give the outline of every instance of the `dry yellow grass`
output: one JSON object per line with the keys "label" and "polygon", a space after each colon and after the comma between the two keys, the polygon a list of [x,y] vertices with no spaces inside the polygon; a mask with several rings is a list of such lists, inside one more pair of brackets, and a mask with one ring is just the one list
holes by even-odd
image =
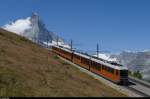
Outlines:
{"label": "dry yellow grass", "polygon": [[[59,59],[56,55],[45,49],[29,41],[24,38],[0,29],[0,96],[36,96],[34,97],[41,96],[45,97],[48,96],[56,97],[65,96],[65,97],[72,96],[76,96],[74,97],[83,96],[94,96],[107,97],[111,97],[126,96],[109,87],[103,84],[99,81],[86,74],[81,72],[76,68],[70,65]],[[49,52],[49,56],[48,58],[48,54]]]}

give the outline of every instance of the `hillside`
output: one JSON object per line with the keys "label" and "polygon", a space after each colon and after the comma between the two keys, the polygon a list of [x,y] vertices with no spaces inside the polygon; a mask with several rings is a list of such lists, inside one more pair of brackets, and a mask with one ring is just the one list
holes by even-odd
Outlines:
{"label": "hillside", "polygon": [[[97,80],[86,74],[81,72],[76,68],[59,59],[56,55],[49,51],[33,43],[22,37],[15,35],[17,34],[10,33],[1,29],[0,30],[0,96],[100,96],[104,97],[109,96],[107,97],[116,96],[126,96],[109,87],[103,84]],[[49,57],[48,55],[49,52]]]}

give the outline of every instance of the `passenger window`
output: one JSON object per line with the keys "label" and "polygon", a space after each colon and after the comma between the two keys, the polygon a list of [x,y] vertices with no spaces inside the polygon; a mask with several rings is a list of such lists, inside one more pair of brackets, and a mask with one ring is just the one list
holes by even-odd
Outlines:
{"label": "passenger window", "polygon": [[116,75],[118,75],[118,70],[116,70]]}
{"label": "passenger window", "polygon": [[102,68],[104,71],[104,66],[102,64]]}
{"label": "passenger window", "polygon": [[107,71],[107,67],[105,67],[106,72]]}
{"label": "passenger window", "polygon": [[111,69],[111,71],[114,75],[114,69]]}
{"label": "passenger window", "polygon": [[105,66],[103,66],[103,70],[105,70]]}
{"label": "passenger window", "polygon": [[99,69],[101,72],[101,65],[99,65]]}

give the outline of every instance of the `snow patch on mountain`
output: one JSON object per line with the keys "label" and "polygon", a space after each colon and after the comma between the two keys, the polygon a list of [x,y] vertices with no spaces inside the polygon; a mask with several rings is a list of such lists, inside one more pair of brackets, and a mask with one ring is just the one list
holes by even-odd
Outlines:
{"label": "snow patch on mountain", "polygon": [[[108,61],[120,62],[116,59],[118,58],[111,58],[111,55],[109,54],[104,53],[100,53],[99,52],[98,57]],[[97,57],[97,55],[92,55],[95,56]]]}
{"label": "snow patch on mountain", "polygon": [[59,42],[53,41],[51,43],[49,42],[43,42],[45,45],[52,46],[56,45],[65,47],[66,48],[70,48],[68,49],[72,48],[67,44],[63,42]]}

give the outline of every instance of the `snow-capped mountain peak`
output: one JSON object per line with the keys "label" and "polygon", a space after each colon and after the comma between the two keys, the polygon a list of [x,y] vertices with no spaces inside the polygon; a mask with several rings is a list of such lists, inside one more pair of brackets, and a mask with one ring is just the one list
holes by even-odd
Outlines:
{"label": "snow-capped mountain peak", "polygon": [[25,37],[35,42],[37,42],[42,45],[45,45],[45,42],[49,43],[53,43],[54,41],[57,42],[55,41],[61,42],[60,44],[68,45],[68,46],[70,45],[66,44],[64,40],[60,37],[54,33],[48,30],[43,22],[41,18],[38,14],[34,12],[33,14],[32,12],[32,16],[24,19],[19,19],[14,22],[12,22],[9,24],[3,25],[5,26],[1,27],[7,30],[15,33]]}

